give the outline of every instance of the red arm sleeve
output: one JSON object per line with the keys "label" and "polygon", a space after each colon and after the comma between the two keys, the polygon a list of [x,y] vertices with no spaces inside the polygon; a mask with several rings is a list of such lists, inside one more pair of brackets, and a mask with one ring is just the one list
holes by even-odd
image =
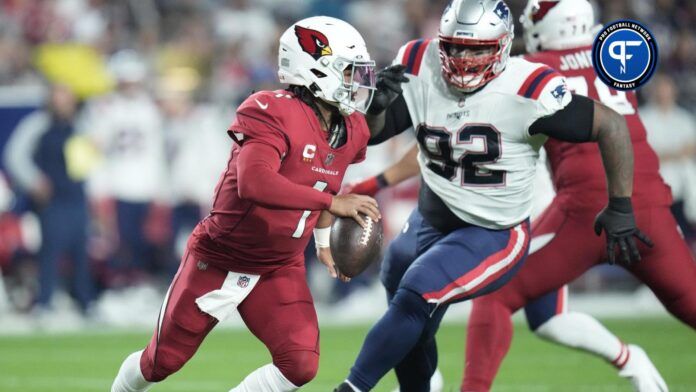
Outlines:
{"label": "red arm sleeve", "polygon": [[366,154],[367,146],[365,146],[359,151],[358,152],[355,157],[351,163],[352,164],[356,164],[362,162],[366,159]]}
{"label": "red arm sleeve", "polygon": [[330,194],[319,191],[311,187],[294,183],[278,173],[280,166],[280,159],[277,149],[273,146],[252,139],[245,142],[242,147],[237,160],[238,190],[240,198],[248,200],[267,208],[282,209],[311,210],[322,210],[327,209],[331,206],[332,198]]}

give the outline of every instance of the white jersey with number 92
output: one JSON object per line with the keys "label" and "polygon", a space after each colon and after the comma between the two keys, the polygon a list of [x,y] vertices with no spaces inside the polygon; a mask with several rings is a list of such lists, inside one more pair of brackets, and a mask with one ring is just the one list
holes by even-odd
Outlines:
{"label": "white jersey with number 92", "polygon": [[530,135],[527,128],[538,119],[550,115],[566,106],[572,99],[562,76],[547,66],[512,57],[503,72],[481,89],[471,94],[463,95],[449,89],[441,74],[437,40],[419,40],[410,42],[400,49],[395,62],[406,65],[409,82],[402,84],[406,101],[419,145],[418,159],[424,181],[444,202],[453,213],[465,222],[492,229],[503,229],[516,225],[530,216],[534,179],[539,149],[547,138],[542,135]]}

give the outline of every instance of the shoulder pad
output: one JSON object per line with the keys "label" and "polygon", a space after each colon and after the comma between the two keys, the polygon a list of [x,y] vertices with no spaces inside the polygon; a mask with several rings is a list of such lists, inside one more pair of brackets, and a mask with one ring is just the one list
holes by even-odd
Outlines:
{"label": "shoulder pad", "polygon": [[417,39],[419,40],[414,40],[407,43],[400,49],[395,62],[406,66],[406,73],[414,75],[418,75],[420,70],[424,54],[429,45],[432,40],[430,39]]}

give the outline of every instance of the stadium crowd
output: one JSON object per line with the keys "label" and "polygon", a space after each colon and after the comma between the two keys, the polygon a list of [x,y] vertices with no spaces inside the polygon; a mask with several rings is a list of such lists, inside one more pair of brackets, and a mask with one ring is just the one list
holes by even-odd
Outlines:
{"label": "stadium crowd", "polygon": [[[189,232],[209,208],[215,184],[224,167],[232,141],[224,134],[238,104],[254,90],[278,88],[276,69],[278,36],[294,21],[309,15],[330,15],[352,22],[363,34],[379,67],[390,63],[400,45],[413,38],[435,36],[445,1],[409,0],[142,0],[134,1],[82,0],[0,0],[0,147],[4,150],[0,171],[0,271],[0,307],[42,315],[50,312],[53,294],[61,284],[73,296],[81,312],[89,315],[96,299],[108,292],[140,285],[164,286],[175,272]],[[663,175],[674,191],[676,215],[688,240],[694,241],[696,216],[696,121],[691,113],[696,105],[696,2],[684,0],[609,0],[596,3],[602,21],[629,18],[645,22],[658,37],[660,52],[659,73],[640,94],[649,140],[661,158]],[[388,231],[393,235],[415,201],[415,182],[380,194]],[[413,138],[406,136],[385,146],[374,147],[366,162],[349,171],[348,182],[379,172],[408,148]],[[337,284],[321,301],[336,301],[360,285],[372,283],[377,268],[349,285]],[[524,9],[525,0],[509,0],[509,4],[516,16]],[[521,53],[525,45],[517,38],[513,53]]]}

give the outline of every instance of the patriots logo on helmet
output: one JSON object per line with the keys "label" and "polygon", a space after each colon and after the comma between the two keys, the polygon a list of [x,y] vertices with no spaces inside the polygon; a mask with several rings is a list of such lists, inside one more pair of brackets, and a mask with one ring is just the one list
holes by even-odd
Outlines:
{"label": "patriots logo on helmet", "polygon": [[553,90],[551,92],[552,96],[561,104],[564,97],[567,92],[567,87],[565,83],[559,85]]}
{"label": "patriots logo on helmet", "polygon": [[554,8],[560,2],[557,0],[550,1],[540,1],[537,7],[534,7],[532,14],[532,22],[535,24],[542,20],[552,8]]}
{"label": "patriots logo on helmet", "polygon": [[295,26],[295,33],[302,49],[316,60],[324,56],[332,54],[332,50],[329,44],[327,37],[322,33],[318,31],[301,27],[302,26]]}
{"label": "patriots logo on helmet", "polygon": [[510,12],[508,6],[502,1],[500,1],[496,6],[495,10],[494,8],[494,13],[502,20],[507,23],[509,23],[510,19]]}

